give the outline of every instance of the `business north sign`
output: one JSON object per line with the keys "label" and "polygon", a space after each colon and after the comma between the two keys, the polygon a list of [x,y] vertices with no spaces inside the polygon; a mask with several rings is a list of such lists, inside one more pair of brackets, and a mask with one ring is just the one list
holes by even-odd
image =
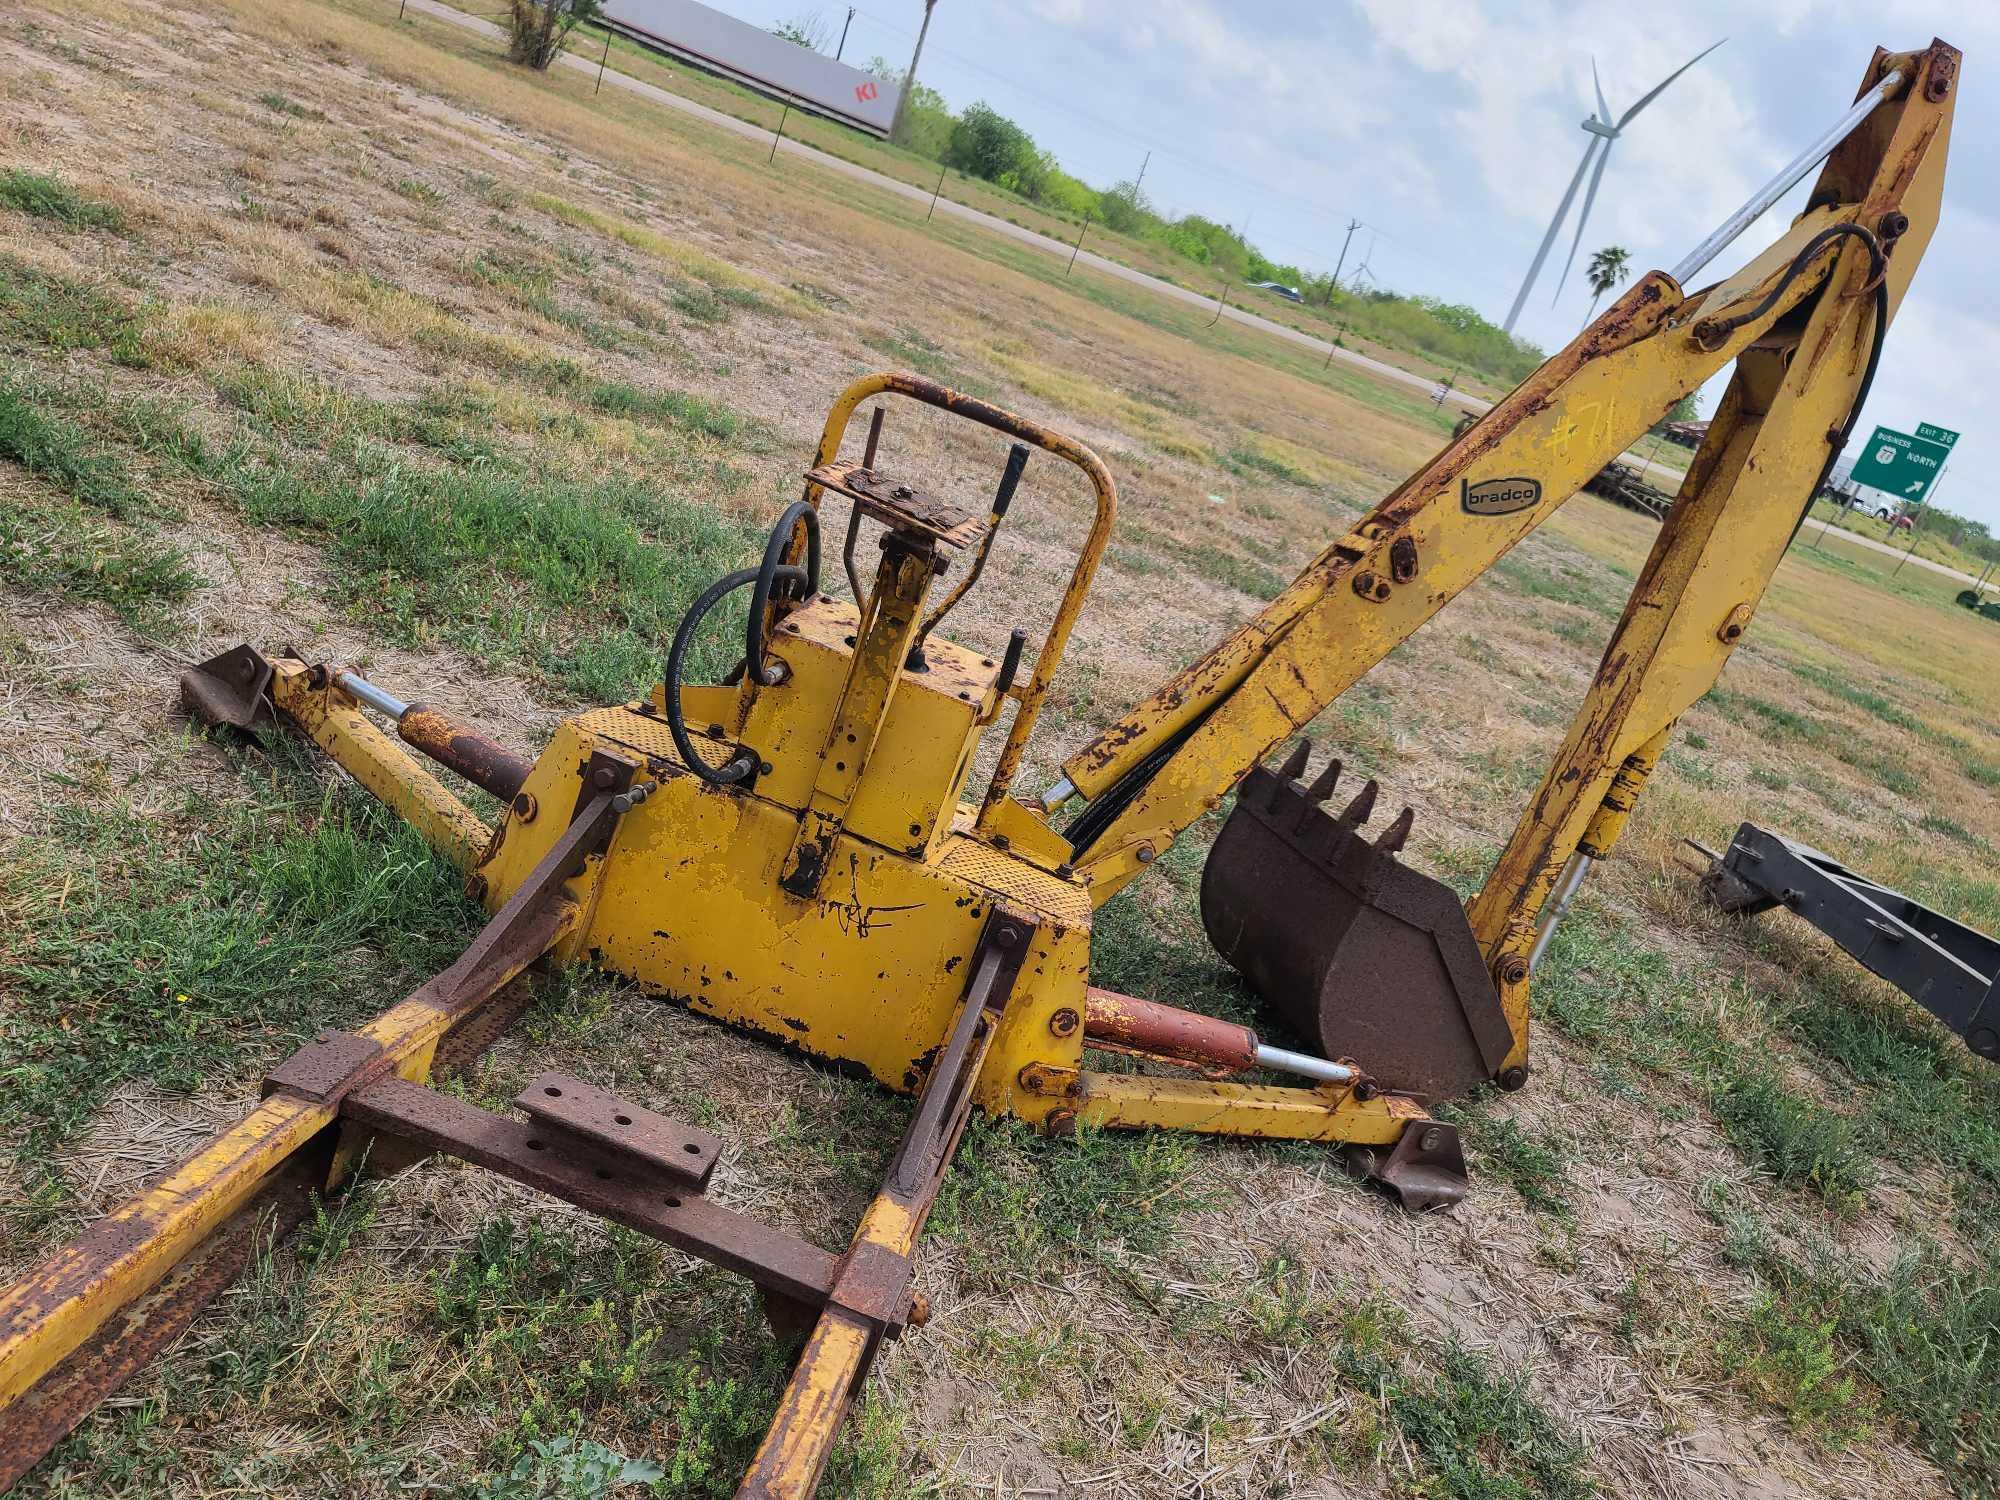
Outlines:
{"label": "business north sign", "polygon": [[1855,463],[1850,476],[1854,482],[1872,487],[1895,497],[1900,504],[1912,507],[1922,504],[1934,486],[1960,433],[1929,424],[1920,424],[1915,435],[1878,425]]}
{"label": "business north sign", "polygon": [[839,119],[878,136],[887,136],[894,119],[901,87],[692,0],[606,0],[602,18],[612,29],[642,45],[674,55],[777,97]]}

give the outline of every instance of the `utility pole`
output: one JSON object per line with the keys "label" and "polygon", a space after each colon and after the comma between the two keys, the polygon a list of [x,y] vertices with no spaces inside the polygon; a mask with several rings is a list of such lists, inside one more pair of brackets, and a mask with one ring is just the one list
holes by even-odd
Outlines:
{"label": "utility pole", "polygon": [[913,52],[912,59],[899,92],[897,106],[890,130],[890,141],[900,144],[903,138],[903,129],[909,100],[917,84],[918,68],[930,21],[937,0],[924,0],[924,14]]}
{"label": "utility pole", "polygon": [[1150,148],[1142,161],[1142,166],[1134,182],[1135,194],[1142,185],[1145,174],[1150,161]]}
{"label": "utility pole", "polygon": [[1338,287],[1339,278],[1353,234],[1362,225],[1362,221],[1351,217],[1347,228],[1341,252],[1337,261],[1336,269],[1330,281],[1326,304],[1330,305],[1333,293]]}
{"label": "utility pole", "polygon": [[847,9],[846,17],[836,53],[836,60],[840,60],[844,53],[844,46],[852,20],[856,12],[856,8],[850,5]]}

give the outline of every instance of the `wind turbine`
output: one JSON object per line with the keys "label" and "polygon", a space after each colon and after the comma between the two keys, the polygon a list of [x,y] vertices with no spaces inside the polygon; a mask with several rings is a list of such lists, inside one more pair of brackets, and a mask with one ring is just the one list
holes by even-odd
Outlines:
{"label": "wind turbine", "polygon": [[1598,110],[1581,124],[1590,137],[1581,160],[1545,234],[1502,328],[1511,333],[1587,171],[1592,175],[1563,274],[1566,278],[1600,184],[1611,148],[1626,126],[1681,75],[1723,44],[1724,38],[1690,59],[1643,96],[1614,123],[1597,78],[1596,61],[1591,62]]}

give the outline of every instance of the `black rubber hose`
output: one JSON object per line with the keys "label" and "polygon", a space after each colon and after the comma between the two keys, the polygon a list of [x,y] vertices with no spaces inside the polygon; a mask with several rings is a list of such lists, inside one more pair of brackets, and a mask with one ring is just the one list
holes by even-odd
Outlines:
{"label": "black rubber hose", "polygon": [[[678,625],[668,654],[663,683],[663,702],[670,735],[684,765],[702,780],[723,787],[743,780],[758,764],[753,753],[741,749],[722,767],[711,766],[699,755],[685,726],[680,699],[686,657],[701,623],[728,594],[757,582],[764,575],[762,568],[735,571],[715,581],[696,599]],[[805,576],[801,569],[782,569],[802,582]]]}
{"label": "black rubber hose", "polygon": [[1701,337],[1716,339],[1763,316],[1825,246],[1840,237],[1860,238],[1870,253],[1870,279],[1879,283],[1886,270],[1886,258],[1877,234],[1863,226],[1847,221],[1830,226],[1813,237],[1798,253],[1769,293],[1752,308],[1727,319],[1701,319],[1694,330]]}
{"label": "black rubber hose", "polygon": [[[754,586],[746,629],[745,657],[751,681],[764,686],[775,686],[782,678],[766,667],[763,632],[765,616],[775,583],[788,574],[793,585],[792,597],[806,597],[818,591],[820,575],[820,535],[817,509],[803,498],[789,506],[772,529],[761,565],[752,576]],[[807,565],[805,570],[780,565],[799,521],[805,522],[807,534]]]}
{"label": "black rubber hose", "polygon": [[1874,301],[1874,324],[1869,357],[1854,400],[1842,425],[1830,445],[1829,453],[1796,521],[1792,535],[1795,539],[1840,455],[1851,437],[1874,382],[1885,342],[1889,313],[1886,284],[1878,281]]}

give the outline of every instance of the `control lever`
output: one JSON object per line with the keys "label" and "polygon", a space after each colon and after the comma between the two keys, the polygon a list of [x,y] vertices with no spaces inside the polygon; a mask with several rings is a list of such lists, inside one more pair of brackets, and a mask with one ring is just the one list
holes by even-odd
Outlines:
{"label": "control lever", "polygon": [[923,653],[924,643],[952,608],[956,606],[978,581],[989,557],[1000,525],[1007,513],[1032,451],[1026,444],[1017,443],[1012,446],[989,513],[986,534],[966,576],[921,626],[905,662],[909,670],[924,671],[927,665]]}

